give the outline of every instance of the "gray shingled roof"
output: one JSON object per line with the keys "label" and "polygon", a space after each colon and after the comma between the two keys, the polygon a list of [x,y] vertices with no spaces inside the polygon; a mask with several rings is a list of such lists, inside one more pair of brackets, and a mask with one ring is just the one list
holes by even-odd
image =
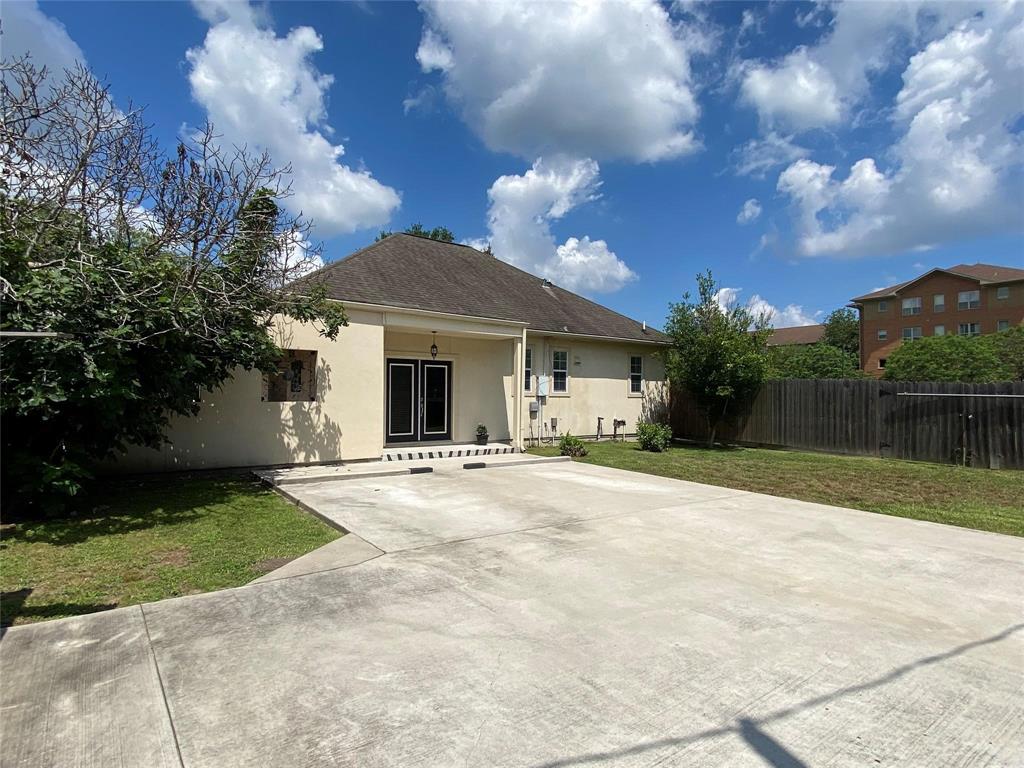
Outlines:
{"label": "gray shingled roof", "polygon": [[821,324],[779,328],[774,328],[767,341],[767,346],[809,345],[819,343],[824,337],[825,326]]}
{"label": "gray shingled roof", "polygon": [[665,335],[649,326],[645,331],[640,323],[510,265],[492,256],[465,245],[446,243],[402,233],[389,236],[296,282],[296,287],[321,282],[332,299],[486,318],[526,322],[530,331],[546,331],[657,342],[668,340]]}

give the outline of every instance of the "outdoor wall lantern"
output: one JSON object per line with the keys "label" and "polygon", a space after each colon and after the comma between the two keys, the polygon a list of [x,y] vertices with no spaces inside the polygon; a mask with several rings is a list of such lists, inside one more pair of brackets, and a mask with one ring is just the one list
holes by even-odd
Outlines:
{"label": "outdoor wall lantern", "polygon": [[430,348],[431,359],[436,359],[438,352],[438,348],[436,344],[436,331],[432,331],[432,340],[433,342]]}

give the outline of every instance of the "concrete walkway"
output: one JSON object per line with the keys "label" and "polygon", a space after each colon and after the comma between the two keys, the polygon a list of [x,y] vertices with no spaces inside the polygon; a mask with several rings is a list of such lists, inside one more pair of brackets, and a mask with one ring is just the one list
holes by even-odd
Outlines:
{"label": "concrete walkway", "polygon": [[1024,762],[1024,542],[1020,539],[669,480],[573,463],[295,485],[292,490],[384,553],[353,565],[258,582],[245,587],[13,629],[0,641],[0,760],[3,766],[288,766],[790,766],[1016,766]]}

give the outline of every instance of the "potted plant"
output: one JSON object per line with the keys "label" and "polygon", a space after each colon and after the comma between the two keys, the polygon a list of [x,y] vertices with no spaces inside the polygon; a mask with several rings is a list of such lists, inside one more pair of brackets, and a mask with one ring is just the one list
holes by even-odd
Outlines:
{"label": "potted plant", "polygon": [[489,437],[487,427],[483,424],[478,424],[476,431],[476,445],[487,445]]}

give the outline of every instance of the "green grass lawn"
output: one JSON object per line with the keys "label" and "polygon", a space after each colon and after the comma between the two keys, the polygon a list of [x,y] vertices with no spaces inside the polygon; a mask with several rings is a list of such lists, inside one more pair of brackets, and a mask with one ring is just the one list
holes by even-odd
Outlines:
{"label": "green grass lawn", "polygon": [[101,481],[101,491],[78,503],[77,515],[11,523],[0,526],[0,620],[6,625],[81,614],[154,600],[242,585],[272,568],[337,538],[341,534],[252,480],[241,476],[207,476],[139,481]]}
{"label": "green grass lawn", "polygon": [[[662,454],[640,451],[634,443],[587,443],[589,455],[578,461],[696,482],[989,531],[1024,537],[1024,472],[1005,470],[1001,471],[863,457],[854,457],[748,448],[710,449],[688,446],[674,446]],[[558,455],[557,447],[530,448],[536,455]]]}

